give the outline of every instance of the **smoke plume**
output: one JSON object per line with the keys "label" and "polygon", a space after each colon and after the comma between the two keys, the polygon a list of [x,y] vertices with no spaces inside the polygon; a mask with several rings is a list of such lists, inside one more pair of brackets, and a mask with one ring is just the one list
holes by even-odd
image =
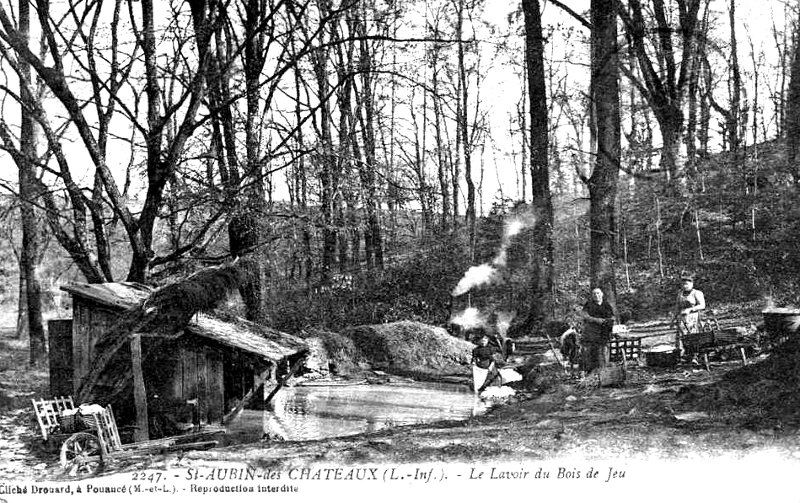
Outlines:
{"label": "smoke plume", "polygon": [[497,312],[496,315],[497,318],[496,325],[498,331],[504,339],[510,327],[511,323],[515,316],[515,314],[510,312]]}
{"label": "smoke plume", "polygon": [[454,289],[450,295],[456,297],[465,294],[474,288],[500,281],[500,276],[497,268],[507,266],[507,250],[511,243],[512,238],[518,234],[523,228],[533,225],[536,218],[532,215],[522,215],[509,220],[505,225],[503,237],[498,251],[491,263],[485,263],[478,266],[470,267]]}
{"label": "smoke plume", "polygon": [[486,326],[487,322],[487,317],[481,314],[477,308],[470,307],[455,316],[451,319],[451,323],[458,325],[465,330],[469,330]]}
{"label": "smoke plume", "polygon": [[451,295],[456,297],[468,292],[475,287],[490,283],[499,280],[498,271],[489,264],[480,264],[482,265],[470,267],[454,289]]}

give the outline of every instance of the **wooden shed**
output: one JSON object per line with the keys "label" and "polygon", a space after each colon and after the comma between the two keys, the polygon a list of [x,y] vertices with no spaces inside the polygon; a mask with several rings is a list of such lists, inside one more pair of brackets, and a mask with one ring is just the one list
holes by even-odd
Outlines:
{"label": "wooden shed", "polygon": [[[243,399],[252,397],[259,386],[275,378],[275,369],[281,364],[287,365],[307,350],[301,338],[257,325],[237,317],[223,317],[200,313],[192,315],[188,322],[178,327],[167,324],[139,333],[125,334],[130,343],[112,345],[106,344],[119,320],[136,309],[141,311],[154,290],[142,285],[129,283],[109,284],[74,284],[61,287],[73,297],[72,350],[74,391],[82,398],[113,405],[120,425],[135,426],[136,440],[168,436],[187,424],[220,425]],[[92,366],[101,369],[92,374]]]}
{"label": "wooden shed", "polygon": [[77,390],[81,381],[87,372],[94,353],[94,348],[100,336],[109,330],[119,318],[120,314],[149,297],[153,290],[147,286],[136,283],[115,283],[95,284],[73,283],[60,288],[71,295],[73,314],[71,331],[72,335],[72,352],[73,390]]}

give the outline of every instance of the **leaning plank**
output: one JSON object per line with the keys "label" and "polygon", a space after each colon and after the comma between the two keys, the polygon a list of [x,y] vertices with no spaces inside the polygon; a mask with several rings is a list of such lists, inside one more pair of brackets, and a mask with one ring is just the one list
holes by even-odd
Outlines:
{"label": "leaning plank", "polygon": [[222,423],[224,426],[235,420],[240,415],[244,408],[256,395],[258,391],[262,388],[269,377],[271,369],[267,369],[256,377],[254,381],[253,388],[248,391],[236,407],[230,412],[224,416]]}
{"label": "leaning plank", "polygon": [[264,400],[266,406],[269,410],[271,407],[271,401],[277,393],[288,381],[306,360],[308,356],[308,352],[296,360],[289,370],[289,372],[279,380],[278,384],[275,387]]}

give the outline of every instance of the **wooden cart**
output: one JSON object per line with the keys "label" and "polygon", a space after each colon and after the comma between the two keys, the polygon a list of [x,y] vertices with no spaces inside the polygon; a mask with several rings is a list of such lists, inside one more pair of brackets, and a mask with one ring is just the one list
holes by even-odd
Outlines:
{"label": "wooden cart", "polygon": [[60,442],[60,464],[67,476],[91,476],[101,472],[109,460],[156,452],[170,452],[211,448],[219,443],[215,440],[207,440],[209,436],[226,431],[224,428],[207,427],[182,435],[141,442],[122,444],[114,415],[110,405],[106,406],[102,411],[80,416],[80,422],[76,416],[71,420],[64,412],[75,409],[72,397],[59,397],[49,400],[32,400],[38,424],[45,442]]}

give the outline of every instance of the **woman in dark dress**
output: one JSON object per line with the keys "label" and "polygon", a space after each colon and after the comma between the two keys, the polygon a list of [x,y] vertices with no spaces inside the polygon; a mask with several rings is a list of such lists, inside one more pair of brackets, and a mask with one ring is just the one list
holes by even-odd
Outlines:
{"label": "woman in dark dress", "polygon": [[614,319],[613,309],[609,303],[605,301],[603,291],[599,288],[594,288],[592,292],[592,298],[583,306],[583,329],[581,338],[582,354],[581,369],[588,372],[598,368],[603,368],[609,364],[609,345]]}

